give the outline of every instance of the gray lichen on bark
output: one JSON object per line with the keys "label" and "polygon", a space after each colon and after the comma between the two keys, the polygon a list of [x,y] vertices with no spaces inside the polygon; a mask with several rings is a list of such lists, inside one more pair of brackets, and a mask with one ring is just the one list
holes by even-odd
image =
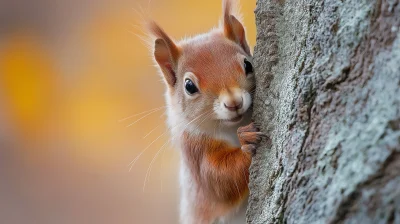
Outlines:
{"label": "gray lichen on bark", "polygon": [[400,4],[398,0],[369,0],[351,1],[329,0],[298,0],[294,1],[272,0],[258,0],[256,9],[257,43],[254,54],[254,61],[258,86],[254,103],[254,120],[262,124],[262,128],[270,137],[258,150],[250,170],[250,194],[247,221],[251,223],[400,223]]}

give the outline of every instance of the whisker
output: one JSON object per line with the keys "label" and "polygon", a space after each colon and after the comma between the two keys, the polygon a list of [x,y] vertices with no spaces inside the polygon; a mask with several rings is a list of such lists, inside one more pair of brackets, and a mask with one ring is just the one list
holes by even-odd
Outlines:
{"label": "whisker", "polygon": [[149,179],[151,169],[154,162],[158,156],[158,155],[161,151],[166,145],[168,143],[172,140],[171,139],[165,143],[164,144],[157,152],[150,163],[149,168],[147,170],[144,182],[143,189],[143,193],[145,190],[145,188],[148,177]]}
{"label": "whisker", "polygon": [[218,124],[218,122],[215,122],[214,129],[214,135],[216,138],[216,128]]}
{"label": "whisker", "polygon": [[[171,163],[173,160],[178,154],[177,152],[176,154],[176,150],[173,150],[175,149],[171,147],[172,148],[169,148],[171,152],[172,150],[172,155],[169,157],[168,164],[172,164]],[[160,177],[161,181],[161,193],[163,190],[163,179],[164,178]],[[165,169],[161,169],[164,170],[164,177],[165,175]],[[161,171],[160,174],[161,176]]]}
{"label": "whisker", "polygon": [[161,126],[161,124],[159,125],[154,128],[143,137],[142,139],[145,139],[147,137],[159,127]]}
{"label": "whisker", "polygon": [[141,117],[134,122],[128,125],[127,127],[129,127],[135,124],[141,120],[154,113],[164,108],[160,108],[160,109],[155,110],[151,112],[150,112],[147,114]]}
{"label": "whisker", "polygon": [[118,120],[118,122],[122,122],[129,119],[134,117],[137,116],[151,112],[155,110],[162,110],[160,109],[167,107],[165,106],[162,107],[154,108],[150,110],[145,111],[137,114],[132,115],[122,119]]}
{"label": "whisker", "polygon": [[167,133],[167,130],[165,131],[149,144],[145,149],[140,152],[138,156],[136,156],[134,160],[133,160],[127,165],[130,166],[130,169],[129,170],[130,172],[132,168],[141,155],[153,144],[166,133]]}
{"label": "whisker", "polygon": [[141,35],[129,30],[128,31],[128,32],[134,35],[141,40],[143,45],[147,48],[150,48],[151,49],[153,43],[151,41],[146,35]]}
{"label": "whisker", "polygon": [[163,167],[164,159],[164,155],[166,150],[164,149],[161,156],[160,172],[160,173],[159,177],[161,181],[160,189],[161,187],[161,193],[163,190],[163,182],[162,175]]}
{"label": "whisker", "polygon": [[212,116],[209,116],[213,114],[213,111],[210,112],[203,117],[205,117],[199,124],[198,123],[196,127],[198,127],[208,118]]}
{"label": "whisker", "polygon": [[[160,183],[161,187],[161,193],[163,190],[163,186],[162,171],[164,157],[165,149],[164,149],[162,154],[161,157],[162,158],[161,165],[160,175],[161,185]],[[199,125],[207,119],[207,116],[212,115],[213,111],[210,111],[209,113],[205,115],[206,118],[201,121]],[[176,137],[178,136],[173,136],[172,135],[171,140],[175,138]],[[204,113],[203,114],[204,116]]]}
{"label": "whisker", "polygon": [[133,24],[129,25],[133,28],[134,28],[139,31],[139,32],[143,34],[143,37],[146,37],[145,34],[146,34],[146,30],[144,29],[143,25]]}
{"label": "whisker", "polygon": [[[140,17],[141,21],[146,21],[143,14],[136,9],[134,8],[131,9],[134,10],[135,13]],[[138,3],[138,7],[142,7],[139,5]]]}
{"label": "whisker", "polygon": [[[143,150],[139,153],[139,155],[135,157],[136,158],[132,160],[128,165],[129,167],[130,165],[130,168],[129,170],[130,172],[136,162],[142,154],[146,151],[147,151],[148,147],[149,149],[151,145],[152,145],[159,139],[169,131],[167,130],[166,130],[161,134],[154,140]],[[170,129],[172,130],[177,127],[184,122],[179,122],[181,123],[179,123],[174,127]],[[199,117],[201,116],[200,114]]]}
{"label": "whisker", "polygon": [[200,117],[206,114],[207,113],[209,112],[207,111],[204,113],[203,113],[196,118],[194,119],[185,126],[186,127],[194,121],[198,119]]}
{"label": "whisker", "polygon": [[167,111],[163,111],[165,112],[163,113],[159,116],[160,118],[167,114]]}
{"label": "whisker", "polygon": [[151,0],[149,0],[147,5],[147,9],[150,14],[151,8]]}
{"label": "whisker", "polygon": [[[166,142],[164,144],[157,152],[150,163],[149,167],[146,173],[145,180],[144,179],[143,193],[145,190],[145,186],[147,181],[150,176],[151,170],[154,162],[157,158],[162,149],[170,142],[175,138],[178,137],[176,133],[175,136],[173,136]],[[207,111],[203,113],[195,118],[187,124],[185,126],[183,129],[184,129],[190,124],[196,120],[203,116],[208,116],[210,114],[209,111]]]}

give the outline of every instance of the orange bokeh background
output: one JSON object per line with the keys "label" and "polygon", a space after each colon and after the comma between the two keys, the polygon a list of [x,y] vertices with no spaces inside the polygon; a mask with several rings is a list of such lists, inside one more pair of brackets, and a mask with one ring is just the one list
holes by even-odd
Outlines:
{"label": "orange bokeh background", "polygon": [[[179,152],[168,145],[168,134],[163,134],[166,129],[164,109],[155,111],[146,117],[141,114],[125,120],[122,118],[164,106],[164,85],[154,66],[146,45],[137,35],[143,35],[140,25],[143,17],[153,18],[173,37],[177,39],[207,31],[217,24],[221,13],[221,0],[192,1],[176,0],[120,0],[116,1],[104,0],[63,1],[41,0],[33,1],[21,0],[15,1],[7,0],[0,3],[0,186],[0,223],[177,223],[179,194],[178,181]],[[241,4],[250,44],[254,47],[255,39],[254,13],[255,0],[247,1],[242,0]],[[145,149],[130,171],[129,164]]]}

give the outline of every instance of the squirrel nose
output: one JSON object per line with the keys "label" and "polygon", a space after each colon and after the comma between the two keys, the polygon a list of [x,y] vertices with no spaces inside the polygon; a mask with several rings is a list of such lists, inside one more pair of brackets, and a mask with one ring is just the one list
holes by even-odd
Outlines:
{"label": "squirrel nose", "polygon": [[226,108],[230,111],[236,111],[242,108],[243,104],[243,100],[241,98],[240,102],[234,102],[236,101],[232,102],[228,103],[229,104],[224,103],[225,108]]}

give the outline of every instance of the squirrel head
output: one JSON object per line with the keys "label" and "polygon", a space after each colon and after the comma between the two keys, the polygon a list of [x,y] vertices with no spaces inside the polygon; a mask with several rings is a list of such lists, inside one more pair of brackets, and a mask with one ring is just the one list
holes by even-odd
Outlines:
{"label": "squirrel head", "polygon": [[222,126],[232,127],[240,124],[244,117],[249,118],[252,101],[251,93],[255,86],[254,74],[250,49],[246,39],[245,29],[238,15],[234,13],[233,1],[225,0],[223,4],[223,16],[219,26],[207,33],[177,42],[170,38],[163,29],[153,22],[149,23],[149,30],[154,39],[154,58],[158,65],[164,78],[167,88],[168,106],[172,108],[176,116],[182,116],[185,124],[192,124],[197,128],[207,127],[215,128],[217,122]]}

